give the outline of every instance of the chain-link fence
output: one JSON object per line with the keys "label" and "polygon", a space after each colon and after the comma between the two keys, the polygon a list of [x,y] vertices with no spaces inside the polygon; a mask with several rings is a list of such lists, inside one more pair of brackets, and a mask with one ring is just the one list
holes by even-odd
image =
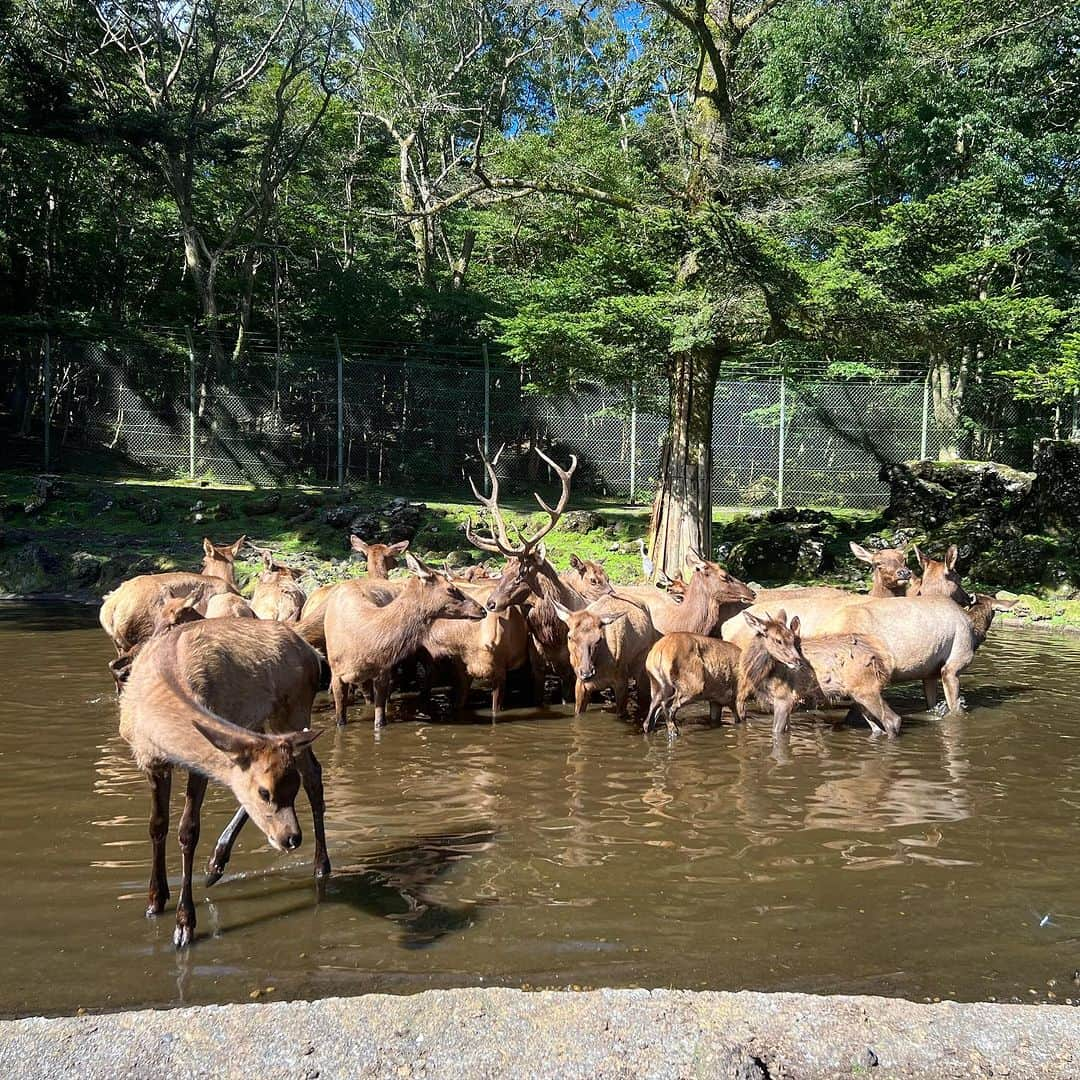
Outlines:
{"label": "chain-link fence", "polygon": [[[595,385],[557,396],[530,392],[528,375],[481,348],[469,349],[366,342],[336,342],[301,352],[254,341],[240,363],[217,358],[204,339],[176,332],[138,340],[2,339],[0,355],[37,358],[48,393],[54,454],[75,443],[108,448],[161,473],[267,485],[299,480],[329,484],[360,481],[401,490],[466,492],[468,472],[476,472],[476,445],[511,448],[499,464],[501,474],[535,481],[538,460],[524,451],[534,444],[580,458],[575,490],[646,502],[656,488],[666,424],[663,387]],[[909,377],[799,380],[761,375],[722,381],[717,386],[712,437],[714,503],[719,506],[792,505],[874,507],[887,502],[888,486],[878,479],[881,463],[937,454],[943,437],[929,407],[924,382]]]}

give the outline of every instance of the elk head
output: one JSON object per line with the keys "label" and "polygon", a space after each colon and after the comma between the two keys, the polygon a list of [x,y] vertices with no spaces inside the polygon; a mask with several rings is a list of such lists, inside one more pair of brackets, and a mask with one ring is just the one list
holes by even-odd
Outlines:
{"label": "elk head", "polygon": [[894,595],[904,595],[908,584],[912,579],[912,574],[907,565],[907,557],[903,551],[893,548],[881,549],[873,552],[853,542],[849,542],[850,549],[857,559],[872,566],[874,586],[879,590]]}
{"label": "elk head", "polygon": [[152,635],[157,635],[177,625],[202,620],[205,616],[197,609],[205,600],[204,591],[199,588],[194,590],[185,597],[175,597],[164,590],[160,604],[155,614],[155,620]]}
{"label": "elk head", "polygon": [[369,576],[373,578],[385,579],[389,577],[389,573],[399,565],[397,557],[406,552],[409,547],[409,541],[405,540],[389,545],[378,543],[368,543],[356,535],[350,535],[349,542],[352,549],[365,557]]}
{"label": "elk head", "polygon": [[406,564],[417,582],[415,588],[419,590],[434,618],[481,620],[485,618],[487,613],[479,603],[464,593],[447,573],[431,568],[410,552],[405,552]]}
{"label": "elk head", "polygon": [[747,611],[742,612],[743,616],[759,638],[767,651],[774,660],[790,669],[798,669],[804,662],[799,641],[800,619],[795,615],[788,624],[785,610],[779,610],[774,618],[765,613],[764,619]]}
{"label": "elk head", "polygon": [[604,629],[625,616],[627,612],[598,612],[594,603],[579,611],[571,611],[557,602],[552,602],[559,619],[568,626],[567,638],[571,664],[578,679],[584,682],[594,677],[597,670],[596,649],[604,639]]}
{"label": "elk head", "polygon": [[976,594],[965,609],[965,613],[971,622],[979,645],[983,643],[991,627],[996,613],[1008,611],[1015,607],[1019,601],[1016,599],[1004,600],[985,594]]}
{"label": "elk head", "polygon": [[570,567],[576,578],[574,585],[578,592],[587,600],[591,602],[602,596],[610,594],[613,590],[612,584],[602,564],[596,561],[580,559],[575,553],[570,556]]}
{"label": "elk head", "polygon": [[732,575],[717,563],[706,560],[691,548],[687,554],[686,562],[694,572],[686,588],[686,592],[695,587],[704,587],[710,595],[722,602],[733,602],[740,601],[752,603],[757,595],[746,584]]}
{"label": "elk head", "polygon": [[676,603],[681,603],[685,596],[688,586],[680,570],[675,577],[671,578],[661,570],[658,574],[656,582],[657,587],[667,592],[668,596]]}
{"label": "elk head", "polygon": [[501,448],[490,462],[480,453],[490,483],[491,495],[482,496],[470,477],[470,483],[475,496],[491,517],[491,536],[484,536],[475,532],[471,520],[466,523],[464,529],[467,539],[480,550],[503,555],[507,560],[501,578],[486,602],[487,610],[494,612],[523,601],[530,593],[539,593],[538,578],[541,570],[546,563],[546,549],[541,541],[556,526],[569,501],[571,479],[578,465],[577,457],[572,454],[569,469],[563,469],[536,446],[536,454],[559,476],[561,487],[560,497],[554,509],[536,492],[534,496],[541,509],[548,515],[548,521],[530,537],[517,530],[519,544],[515,545],[509,539],[505,522],[498,504],[499,483],[494,468],[505,446]]}
{"label": "elk head", "polygon": [[946,596],[962,606],[967,607],[976,601],[963,587],[960,576],[956,569],[958,558],[958,547],[954,544],[947,549],[944,560],[936,560],[928,556],[916,546],[915,552],[923,571],[921,583],[917,591],[917,595],[926,596]]}
{"label": "elk head", "polygon": [[194,726],[211,744],[229,759],[229,773],[226,781],[243,808],[277,851],[290,851],[300,847],[302,835],[294,804],[301,782],[295,759],[321,734],[321,730],[306,730],[284,734],[265,734],[248,730],[207,716],[206,721],[194,720]]}
{"label": "elk head", "polygon": [[260,582],[270,583],[279,578],[289,578],[293,580],[298,580],[304,575],[301,570],[281,564],[275,563],[270,549],[257,549],[260,553],[263,565],[263,570],[260,575]]}
{"label": "elk head", "polygon": [[231,585],[236,585],[234,563],[246,541],[246,536],[242,536],[232,544],[226,545],[215,545],[208,537],[203,539],[204,558],[201,572],[206,576],[219,578]]}

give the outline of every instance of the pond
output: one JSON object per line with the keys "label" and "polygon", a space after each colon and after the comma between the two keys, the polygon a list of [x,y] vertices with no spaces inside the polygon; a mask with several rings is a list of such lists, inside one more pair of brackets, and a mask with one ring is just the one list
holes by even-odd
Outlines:
{"label": "pond", "polygon": [[[249,827],[238,842],[227,876],[209,890],[197,875],[198,936],[194,947],[178,954],[171,941],[180,862],[175,836],[183,783],[175,783],[168,857],[173,901],[162,918],[146,920],[148,787],[117,734],[117,705],[106,663],[113,653],[90,608],[0,605],[0,870],[4,976],[0,981],[0,1015],[421,990],[466,984],[536,987],[631,986],[867,993],[922,998],[1080,1001],[1080,850],[1076,835],[1080,796],[1080,642],[995,630],[962,682],[970,713],[945,719],[920,712],[920,687],[890,691],[906,722],[900,739],[871,738],[865,729],[835,728],[822,716],[796,716],[789,740],[774,747],[769,722],[717,727],[691,715],[673,743],[661,732],[647,737],[603,708],[575,718],[567,708],[509,712],[494,726],[483,712],[457,723],[403,717],[376,738],[361,706],[346,729],[336,730],[326,694],[317,698],[314,724],[329,728],[316,745],[326,781],[329,848],[335,871],[320,897],[310,875],[310,816],[301,797],[302,849],[279,856]],[[230,795],[213,787],[204,808],[200,866],[236,805]]]}

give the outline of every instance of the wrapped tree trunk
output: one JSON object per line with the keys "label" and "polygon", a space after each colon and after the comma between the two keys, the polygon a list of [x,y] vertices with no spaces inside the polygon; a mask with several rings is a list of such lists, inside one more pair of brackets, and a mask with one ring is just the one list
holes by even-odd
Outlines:
{"label": "wrapped tree trunk", "polygon": [[674,356],[670,386],[670,422],[662,456],[658,488],[653,507],[650,529],[649,548],[656,570],[673,577],[683,569],[688,549],[692,548],[706,558],[711,558],[712,470],[712,428],[714,395],[721,354],[719,348],[700,348]]}

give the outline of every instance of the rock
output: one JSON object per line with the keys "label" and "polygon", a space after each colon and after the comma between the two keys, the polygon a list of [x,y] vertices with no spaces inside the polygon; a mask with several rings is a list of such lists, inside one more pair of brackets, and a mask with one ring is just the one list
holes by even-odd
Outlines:
{"label": "rock", "polygon": [[322,518],[325,523],[334,527],[347,527],[352,520],[360,515],[361,511],[359,506],[353,505],[339,505],[325,508],[322,513]]}
{"label": "rock", "polygon": [[247,512],[252,515],[257,516],[268,515],[277,512],[281,504],[281,494],[278,492],[271,492],[264,498],[250,502],[247,507]]}
{"label": "rock", "polygon": [[476,559],[473,553],[458,550],[454,550],[447,555],[444,561],[445,565],[451,568],[468,567],[476,564]]}
{"label": "rock", "polygon": [[89,587],[96,583],[102,575],[103,559],[86,552],[74,552],[69,559],[70,568],[69,573],[74,583],[82,587]]}
{"label": "rock", "polygon": [[606,520],[597,512],[585,510],[576,510],[565,513],[561,519],[560,524],[561,529],[565,531],[580,534],[584,534],[606,526]]}
{"label": "rock", "polygon": [[939,526],[950,520],[978,511],[989,513],[992,521],[1014,516],[1025,507],[1036,478],[1034,473],[1023,472],[995,462],[952,462],[910,461],[883,466],[879,477],[890,484],[890,502],[886,515],[889,520],[929,527]]}
{"label": "rock", "polygon": [[150,502],[139,502],[136,512],[139,518],[144,524],[151,525],[159,523],[161,519],[161,511],[158,504]]}
{"label": "rock", "polygon": [[867,1048],[861,1056],[860,1063],[864,1068],[876,1068],[879,1064],[879,1060],[877,1055],[873,1049]]}
{"label": "rock", "polygon": [[1047,439],[1040,439],[1036,445],[1033,460],[1036,477],[1033,493],[1033,500],[1041,520],[1051,525],[1066,526],[1080,525],[1080,443]]}

